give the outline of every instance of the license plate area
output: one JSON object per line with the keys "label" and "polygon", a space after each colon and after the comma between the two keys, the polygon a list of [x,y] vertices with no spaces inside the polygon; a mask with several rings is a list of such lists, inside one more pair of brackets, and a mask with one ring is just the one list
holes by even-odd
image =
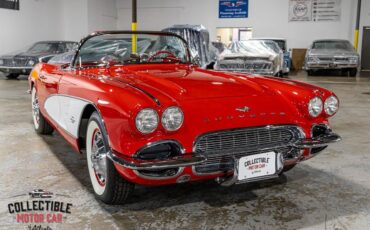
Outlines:
{"label": "license plate area", "polygon": [[240,158],[238,162],[238,181],[252,181],[265,179],[267,177],[272,177],[276,176],[277,170],[277,153],[272,151],[273,152],[269,152],[251,155]]}

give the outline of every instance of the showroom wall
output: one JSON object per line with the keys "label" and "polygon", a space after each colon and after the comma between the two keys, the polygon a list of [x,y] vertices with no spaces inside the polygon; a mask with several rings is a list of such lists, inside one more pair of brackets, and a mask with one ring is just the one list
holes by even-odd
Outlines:
{"label": "showroom wall", "polygon": [[[210,31],[211,39],[216,40],[216,27],[253,27],[253,37],[263,37],[267,36],[288,38],[290,48],[306,48],[312,40],[323,38],[339,38],[353,40],[353,33],[355,20],[356,8],[353,0],[342,0],[342,16],[340,22],[288,22],[288,0],[250,0],[249,15],[248,19],[218,19],[218,0],[189,0],[185,1],[181,0],[166,0],[144,1],[138,0],[138,7],[139,29],[159,29],[176,24],[182,24],[187,23],[194,24],[203,23]],[[129,29],[131,17],[131,0],[117,0],[118,20],[118,29]],[[368,3],[370,0],[362,0]]]}
{"label": "showroom wall", "polygon": [[117,17],[116,0],[88,0],[88,31],[89,33],[100,30],[116,30],[117,28]]}
{"label": "showroom wall", "polygon": [[28,46],[37,41],[44,40],[68,40],[79,41],[81,38],[94,31],[99,30],[117,29],[117,17],[116,0],[25,0],[20,2],[20,11],[0,9],[0,27],[2,31],[0,34],[0,55],[20,50]]}
{"label": "showroom wall", "polygon": [[20,11],[3,9],[0,9],[0,26],[1,30],[0,37],[0,54],[3,54],[15,51],[26,47],[37,41],[59,39],[63,36],[63,30],[59,29],[62,27],[62,22],[60,19],[62,13],[60,9],[60,1],[56,0],[27,0],[22,2],[21,0]]}
{"label": "showroom wall", "polygon": [[78,41],[84,36],[88,33],[88,0],[64,0],[59,2],[62,6],[62,16],[61,20],[63,27],[63,36],[61,39],[67,40]]}

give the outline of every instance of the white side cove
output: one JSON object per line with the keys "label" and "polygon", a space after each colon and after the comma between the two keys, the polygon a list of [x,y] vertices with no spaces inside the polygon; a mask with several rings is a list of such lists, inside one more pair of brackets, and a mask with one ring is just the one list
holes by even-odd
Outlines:
{"label": "white side cove", "polygon": [[76,98],[67,96],[59,95],[52,95],[46,99],[45,104],[45,109],[49,115],[58,125],[60,127],[67,131],[71,135],[76,138],[78,137],[78,129],[80,124],[80,120],[83,110],[88,103],[88,102],[81,99]]}

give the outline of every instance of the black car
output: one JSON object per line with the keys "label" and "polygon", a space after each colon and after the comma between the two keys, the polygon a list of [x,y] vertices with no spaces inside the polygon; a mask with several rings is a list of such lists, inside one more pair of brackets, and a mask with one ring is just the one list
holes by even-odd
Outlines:
{"label": "black car", "polygon": [[58,54],[64,53],[72,50],[77,47],[77,43],[70,41],[42,41],[36,43],[29,48],[25,51],[16,53],[17,54],[0,56],[0,72],[4,73],[8,79],[16,79],[19,75],[24,74],[28,75],[31,71],[34,65],[41,61],[47,61],[54,56]]}

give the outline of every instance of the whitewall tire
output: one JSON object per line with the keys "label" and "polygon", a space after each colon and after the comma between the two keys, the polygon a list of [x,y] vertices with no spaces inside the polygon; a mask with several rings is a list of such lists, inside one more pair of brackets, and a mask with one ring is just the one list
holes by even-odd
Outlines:
{"label": "whitewall tire", "polygon": [[101,118],[97,112],[94,112],[91,116],[88,123],[86,134],[86,153],[88,170],[91,183],[96,197],[104,202],[108,204],[123,204],[134,188],[134,184],[127,181],[119,175],[113,163],[108,157],[108,153],[110,150],[109,144],[106,132]]}
{"label": "whitewall tire", "polygon": [[42,114],[40,110],[39,100],[36,88],[34,87],[32,87],[31,95],[32,113],[33,122],[35,131],[40,134],[48,135],[52,134],[54,130],[52,126],[48,123]]}

